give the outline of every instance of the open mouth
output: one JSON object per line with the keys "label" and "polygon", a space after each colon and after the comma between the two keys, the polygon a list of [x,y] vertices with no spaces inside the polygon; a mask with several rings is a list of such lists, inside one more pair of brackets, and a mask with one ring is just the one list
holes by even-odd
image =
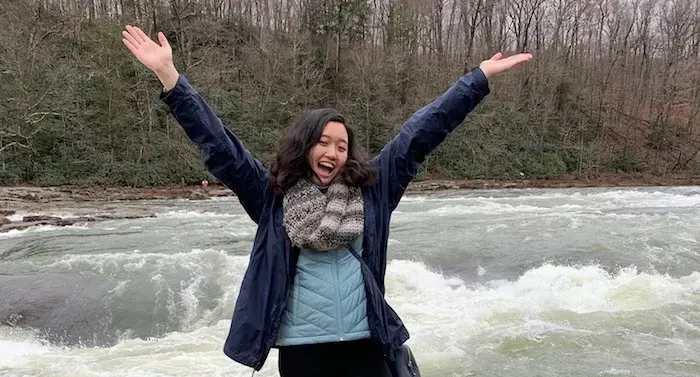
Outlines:
{"label": "open mouth", "polygon": [[328,162],[320,162],[318,165],[318,170],[322,175],[329,176],[331,175],[335,168],[335,164]]}

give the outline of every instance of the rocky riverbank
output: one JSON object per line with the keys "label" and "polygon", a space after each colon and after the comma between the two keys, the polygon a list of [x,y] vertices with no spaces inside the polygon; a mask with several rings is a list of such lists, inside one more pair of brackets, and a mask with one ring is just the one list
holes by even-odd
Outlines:
{"label": "rocky riverbank", "polygon": [[[63,217],[39,215],[35,215],[23,216],[20,220],[12,221],[7,217],[0,217],[0,232],[15,230],[21,230],[36,226],[44,225],[59,226],[67,226],[82,223],[106,220],[123,219],[132,219],[148,217],[156,217],[152,214],[133,214],[131,215],[101,215],[93,216]],[[10,210],[1,210],[0,215],[13,216],[17,212]]]}
{"label": "rocky riverbank", "polygon": [[[39,225],[65,226],[88,222],[118,219],[150,217],[155,215],[147,212],[120,212],[118,202],[123,201],[156,200],[177,199],[204,200],[216,197],[233,196],[232,192],[221,185],[211,184],[207,187],[197,186],[181,186],[142,188],[116,187],[46,187],[26,186],[0,187],[0,231],[19,230]],[[557,179],[539,180],[523,179],[506,181],[502,180],[432,180],[411,183],[406,191],[410,194],[424,194],[457,190],[482,189],[556,188],[589,187],[679,186],[700,185],[700,177],[689,177],[611,174],[585,178],[575,177],[565,177]],[[19,217],[17,213],[45,213],[67,207],[80,208],[87,213],[99,203],[112,203],[112,211],[108,213],[79,215],[75,217],[42,216],[32,215]]]}
{"label": "rocky riverbank", "polygon": [[700,186],[700,176],[695,177],[670,175],[664,176],[637,174],[600,174],[595,176],[585,177],[568,176],[551,179],[531,179],[503,180],[429,180],[411,183],[406,191],[412,193],[448,190],[489,189],[513,189],[536,188],[617,187],[642,187],[665,186]]}
{"label": "rocky riverbank", "polygon": [[[16,186],[14,187],[0,187],[0,232],[6,232],[12,230],[21,230],[40,225],[65,226],[97,221],[151,217],[156,216],[144,210],[133,209],[121,210],[118,202],[125,201],[179,199],[203,200],[218,196],[228,196],[233,194],[229,190],[222,187],[211,187],[206,189],[199,187],[124,188],[114,187],[50,187]],[[80,214],[77,216],[65,217],[41,215],[34,215],[56,212],[70,207],[70,212]],[[95,207],[101,207],[97,214]],[[105,209],[107,203],[113,204]]]}

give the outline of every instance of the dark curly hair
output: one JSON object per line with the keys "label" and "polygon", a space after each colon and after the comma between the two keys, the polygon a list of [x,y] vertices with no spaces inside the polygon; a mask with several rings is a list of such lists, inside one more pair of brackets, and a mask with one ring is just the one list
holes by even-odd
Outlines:
{"label": "dark curly hair", "polygon": [[354,129],[348,125],[344,116],[334,109],[325,108],[307,111],[301,114],[287,129],[280,143],[276,157],[271,166],[270,173],[271,185],[276,195],[282,195],[302,178],[309,177],[312,172],[307,159],[307,155],[313,146],[320,140],[324,127],[330,122],[338,122],[344,124],[348,135],[348,155],[346,163],[339,173],[339,177],[349,186],[358,187],[370,186],[377,180],[377,171],[370,162],[367,154],[357,142]]}

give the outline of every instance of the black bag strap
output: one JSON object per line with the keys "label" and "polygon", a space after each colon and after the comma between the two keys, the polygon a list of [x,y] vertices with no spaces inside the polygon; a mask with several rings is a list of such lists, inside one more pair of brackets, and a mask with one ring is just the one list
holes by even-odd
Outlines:
{"label": "black bag strap", "polygon": [[[349,250],[355,258],[359,261],[363,268],[365,268],[370,272],[371,272],[368,265],[366,263],[363,259],[356,251],[351,244],[350,246],[349,244]],[[372,277],[376,285],[377,282],[373,274],[369,273]]]}
{"label": "black bag strap", "polygon": [[349,250],[353,255],[356,258],[361,262],[359,263],[366,264],[359,254],[356,251],[352,245],[349,245]]}
{"label": "black bag strap", "polygon": [[[420,377],[420,373],[417,364],[410,348],[404,344],[403,346],[385,354],[388,360],[388,365],[391,370],[392,376],[399,377]],[[361,268],[366,270],[369,275],[373,276],[371,283],[378,287],[377,281],[369,267],[359,254],[355,251],[353,247],[349,246],[349,250],[353,255],[361,264]]]}
{"label": "black bag strap", "polygon": [[373,284],[375,288],[380,290],[381,292],[380,286],[377,280],[369,266],[357,252],[353,247],[352,245],[349,245],[348,249],[356,259],[360,262],[361,266],[362,269],[366,272],[365,276],[368,275],[372,277],[370,284]]}

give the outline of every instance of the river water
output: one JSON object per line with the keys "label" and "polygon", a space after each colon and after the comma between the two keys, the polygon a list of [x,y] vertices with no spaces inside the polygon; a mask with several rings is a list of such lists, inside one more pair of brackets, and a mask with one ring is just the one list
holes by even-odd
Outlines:
{"label": "river water", "polygon": [[[464,191],[404,197],[392,219],[387,276],[387,299],[408,326],[413,348],[424,376],[700,376],[700,187],[663,188]],[[249,376],[252,371],[224,357],[222,348],[256,228],[233,197],[204,201],[174,200],[90,204],[40,213],[65,216],[111,212],[151,211],[156,218],[105,221],[61,228],[45,227],[0,234],[0,322],[0,376]],[[259,376],[277,376],[277,355],[274,349]]]}

